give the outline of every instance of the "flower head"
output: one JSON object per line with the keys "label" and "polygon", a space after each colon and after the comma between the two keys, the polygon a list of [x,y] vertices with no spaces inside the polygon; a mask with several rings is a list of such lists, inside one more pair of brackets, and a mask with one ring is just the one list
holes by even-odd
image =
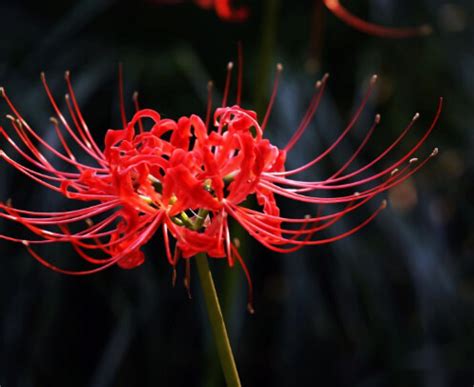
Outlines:
{"label": "flower head", "polygon": [[[135,95],[136,112],[130,121],[126,120],[122,102],[122,128],[107,131],[103,151],[95,142],[81,114],[67,72],[66,79],[69,94],[65,98],[74,125],[70,125],[58,107],[43,74],[42,81],[57,117],[50,120],[64,149],[55,149],[31,128],[1,88],[1,95],[11,109],[10,121],[20,145],[0,126],[0,132],[22,160],[18,162],[1,149],[0,156],[16,169],[42,185],[71,199],[87,203],[86,207],[72,211],[42,212],[17,209],[9,202],[0,204],[0,217],[22,224],[39,238],[24,239],[1,235],[3,239],[23,243],[34,258],[56,271],[71,274],[86,274],[98,271],[115,264],[127,269],[140,265],[145,257],[141,249],[161,228],[167,260],[174,267],[180,259],[188,260],[200,252],[216,258],[226,258],[230,266],[237,260],[243,267],[250,284],[249,274],[229,230],[229,219],[233,218],[254,238],[269,249],[279,252],[291,252],[305,246],[329,243],[353,234],[369,223],[385,206],[385,201],[360,224],[335,236],[321,239],[319,232],[328,228],[382,192],[402,182],[412,175],[437,153],[437,148],[421,161],[413,157],[436,125],[443,105],[441,99],[433,123],[405,155],[384,168],[377,167],[402,140],[418,119],[417,113],[397,139],[375,158],[361,167],[349,171],[381,120],[377,114],[365,137],[349,159],[335,172],[323,180],[311,181],[296,178],[299,173],[318,166],[350,132],[363,111],[376,81],[374,76],[360,105],[350,122],[337,138],[324,152],[297,168],[285,170],[287,155],[305,132],[318,108],[328,79],[327,75],[317,82],[314,95],[300,125],[283,148],[276,147],[264,136],[276,94],[282,67],[278,64],[273,93],[265,115],[261,120],[255,112],[241,107],[240,84],[235,106],[226,104],[233,65],[229,64],[224,98],[221,106],[215,109],[211,122],[212,98],[210,84],[207,114],[204,120],[195,114],[175,120],[162,117],[153,109],[140,109]],[[95,268],[81,271],[71,271],[52,265],[33,249],[34,244],[69,242],[80,256]],[[329,210],[322,214],[298,218],[282,216],[277,201],[278,196],[298,202],[326,206]],[[89,165],[78,161],[77,149],[90,159]],[[60,169],[54,166],[52,157],[60,160],[68,168]],[[256,210],[247,204],[252,196],[257,204]]]}

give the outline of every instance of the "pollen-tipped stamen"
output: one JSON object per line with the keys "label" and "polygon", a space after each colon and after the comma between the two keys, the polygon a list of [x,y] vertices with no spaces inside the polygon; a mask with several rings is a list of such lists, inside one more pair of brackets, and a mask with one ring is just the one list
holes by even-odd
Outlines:
{"label": "pollen-tipped stamen", "polygon": [[278,63],[276,67],[276,71],[275,73],[274,80],[271,97],[270,98],[264,118],[262,122],[261,127],[262,131],[264,131],[268,122],[271,113],[276,97],[278,90],[279,81],[281,77],[281,74],[283,70],[283,65],[279,63]]}

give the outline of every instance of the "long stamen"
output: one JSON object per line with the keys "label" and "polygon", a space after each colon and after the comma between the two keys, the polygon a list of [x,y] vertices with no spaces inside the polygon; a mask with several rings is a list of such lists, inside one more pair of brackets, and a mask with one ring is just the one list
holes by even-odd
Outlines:
{"label": "long stamen", "polygon": [[[32,142],[23,129],[23,125],[20,120],[13,117],[7,114],[7,119],[9,119],[19,138],[23,143],[26,147],[37,160],[37,162],[33,161],[26,153],[20,150],[20,149],[9,135],[2,128],[1,130],[2,134],[7,140],[13,148],[18,149],[20,154],[25,155],[24,157],[33,164],[40,168],[44,170],[49,171],[54,169],[47,159],[45,157]],[[68,158],[64,156],[66,159]]]}
{"label": "long stamen", "polygon": [[[92,146],[83,129],[78,119],[77,115],[71,102],[71,98],[70,98],[69,94],[65,94],[65,101],[71,117],[75,126],[80,137],[88,148],[92,148]],[[99,155],[96,151],[95,153]]]}
{"label": "long stamen", "polygon": [[211,118],[212,104],[212,100],[213,82],[211,81],[209,81],[207,85],[207,92],[208,90],[207,99],[207,103],[205,123],[206,128],[209,129],[210,120]]}
{"label": "long stamen", "polygon": [[187,291],[188,297],[190,299],[192,299],[191,290],[191,276],[190,259],[185,259],[185,272],[184,285]]}
{"label": "long stamen", "polygon": [[298,128],[292,136],[288,142],[284,149],[287,153],[294,146],[306,129],[311,121],[320,103],[329,76],[330,75],[326,73],[321,80],[315,83],[315,89],[316,91],[309,105],[308,109],[303,118]]}
{"label": "long stamen", "polygon": [[[430,126],[416,144],[400,159],[392,164],[387,168],[380,172],[368,178],[360,180],[356,183],[352,183],[342,186],[340,184],[339,188],[352,186],[374,180],[390,172],[408,160],[422,145],[435,127],[440,117],[443,105],[443,98],[440,98],[435,116]],[[361,168],[347,175],[341,177],[320,182],[303,183],[304,185],[309,186],[315,189],[318,188],[327,188],[334,187],[334,185],[327,185],[346,180],[368,169],[387,155],[401,140],[411,128],[419,117],[418,113],[414,115],[412,120],[402,133],[388,148],[373,160]],[[283,183],[288,182],[292,185],[292,181],[288,180],[285,181],[276,179]],[[278,173],[273,174],[278,176]]]}
{"label": "long stamen", "polygon": [[227,213],[224,213],[223,217],[224,227],[225,240],[227,256],[228,259],[229,267],[233,267],[234,265],[234,260],[232,255],[231,246],[230,236],[230,232],[227,220]]}
{"label": "long stamen", "polygon": [[[139,100],[138,99],[139,95],[138,91],[135,91],[133,94],[133,101],[136,113],[138,113],[140,110]],[[141,133],[145,132],[144,131],[142,120],[140,117],[138,120],[139,128],[139,132]]]}
{"label": "long stamen", "polygon": [[102,152],[94,140],[86,123],[83,116],[78,104],[77,100],[71,81],[70,76],[70,72],[66,70],[65,78],[68,90],[75,110],[81,127],[87,137],[89,141],[89,144],[85,143],[88,147],[94,149],[95,153],[100,157],[98,158],[103,158],[104,156]]}
{"label": "long stamen", "polygon": [[[48,143],[38,134],[31,128],[15,107],[7,95],[4,89],[1,87],[0,95],[7,103],[13,114],[17,117],[16,119],[10,116],[6,116],[12,121],[12,125],[20,138],[31,152],[32,152],[39,161],[48,168],[52,168],[51,164],[46,159],[42,153],[32,144],[31,140],[27,137],[26,133],[23,129],[25,128],[35,139],[49,151],[59,158],[68,163],[76,166],[78,163],[73,161],[68,157],[58,151]],[[79,140],[75,137],[74,139],[83,147]],[[97,160],[96,156],[92,156]]]}
{"label": "long stamen", "polygon": [[233,253],[240,264],[245,274],[248,285],[248,296],[247,309],[251,315],[255,313],[255,311],[253,303],[253,293],[254,293],[253,289],[253,285],[251,279],[250,274],[246,265],[237,248],[234,244],[231,244],[232,253]]}
{"label": "long stamen", "polygon": [[233,62],[229,62],[227,66],[227,72],[226,77],[225,86],[222,103],[222,107],[226,107],[227,105],[227,101],[229,93],[231,81],[232,74],[232,70],[234,65]]}
{"label": "long stamen", "polygon": [[279,82],[283,68],[282,64],[278,63],[276,67],[276,72],[275,74],[271,97],[261,126],[262,131],[266,129],[265,128],[268,122],[277,94]]}
{"label": "long stamen", "polygon": [[379,114],[377,114],[372,125],[359,146],[353,154],[341,168],[336,172],[332,175],[330,176],[329,180],[333,179],[337,177],[348,168],[357,157],[365,146],[370,138],[375,129],[378,125],[380,123],[381,117]]}
{"label": "long stamen", "polygon": [[24,244],[29,254],[44,266],[54,271],[58,272],[62,274],[70,275],[74,276],[87,275],[96,273],[106,269],[112,266],[118,262],[120,258],[116,258],[105,264],[97,268],[89,270],[78,271],[68,270],[62,269],[57,266],[52,264],[45,259],[32,249],[27,241],[24,241],[23,245]]}
{"label": "long stamen", "polygon": [[166,223],[163,223],[162,230],[165,248],[166,255],[169,263],[172,265],[174,265],[174,260],[171,253],[170,246],[168,231],[168,229]]}
{"label": "long stamen", "polygon": [[333,151],[352,129],[362,113],[365,107],[372,92],[377,79],[377,75],[373,75],[371,79],[368,89],[359,107],[351,120],[345,129],[333,143],[322,153],[310,162],[305,165],[301,167],[291,171],[291,173],[296,173],[301,171],[312,166],[320,161]]}
{"label": "long stamen", "polygon": [[58,137],[64,149],[72,161],[76,161],[76,159],[70,148],[67,143],[59,127],[59,123],[57,119],[51,116],[50,120],[54,127]]}
{"label": "long stamen", "polygon": [[[363,222],[349,230],[333,237],[323,239],[302,241],[280,237],[280,242],[295,245],[299,248],[306,245],[318,245],[330,243],[342,239],[355,233],[370,223],[382,210],[386,208],[387,202],[384,200],[377,210],[375,211],[367,218]],[[265,246],[274,251],[284,253],[294,251],[294,247],[289,249],[281,248],[276,246],[260,236],[263,234],[270,237],[274,237],[274,233],[270,233],[259,227],[258,231],[242,218],[237,216],[230,206],[226,207],[233,215],[238,222],[256,239]]]}
{"label": "long stamen", "polygon": [[132,252],[148,240],[155,231],[163,216],[163,212],[159,212],[154,218],[142,231],[137,238],[136,238],[129,244],[109,262],[98,268],[90,270],[79,271],[65,270],[51,264],[30,248],[28,241],[24,241],[23,243],[31,255],[41,263],[52,270],[65,274],[74,275],[83,275],[95,273],[105,269],[115,264]]}
{"label": "long stamen", "polygon": [[[86,146],[77,136],[72,129],[64,117],[59,108],[46,81],[45,73],[41,73],[41,80],[49,99],[51,104],[57,115],[59,119],[66,129],[74,139],[86,152],[100,163],[103,163],[103,160],[92,150],[90,146]],[[73,102],[74,104],[75,99],[74,97]],[[73,97],[73,94],[70,95]]]}
{"label": "long stamen", "polygon": [[[354,195],[342,196],[335,198],[329,198],[308,196],[297,193],[297,191],[285,189],[269,182],[262,181],[260,184],[262,188],[266,188],[279,195],[302,202],[313,203],[319,203],[330,204],[341,203],[349,201],[353,199]],[[383,184],[367,190],[357,193],[360,198],[377,193],[382,192],[394,186],[399,184],[410,176],[412,175],[425,165],[432,157],[436,156],[438,152],[436,147],[435,150],[422,162],[401,178],[392,182],[388,185]],[[410,165],[419,159],[413,157],[410,161]],[[328,187],[324,188],[328,190]]]}
{"label": "long stamen", "polygon": [[119,63],[119,102],[120,112],[123,128],[126,128],[127,124],[127,122],[125,110],[124,93],[123,76],[123,67],[122,63]]}

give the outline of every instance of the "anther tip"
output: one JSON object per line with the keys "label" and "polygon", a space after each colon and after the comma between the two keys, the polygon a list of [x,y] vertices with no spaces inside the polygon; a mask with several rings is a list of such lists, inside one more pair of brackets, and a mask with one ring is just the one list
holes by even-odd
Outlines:
{"label": "anther tip", "polygon": [[209,89],[213,88],[214,84],[215,83],[211,80],[209,80],[207,84],[208,89]]}
{"label": "anther tip", "polygon": [[439,148],[437,147],[435,147],[432,152],[431,155],[432,157],[436,156],[439,152]]}
{"label": "anther tip", "polygon": [[396,168],[391,171],[391,176],[393,176],[400,171],[398,170],[400,169]]}
{"label": "anther tip", "polygon": [[50,117],[50,122],[56,125],[57,125],[59,124],[57,119],[54,117]]}
{"label": "anther tip", "polygon": [[228,70],[232,70],[232,69],[234,65],[234,63],[232,62],[228,62],[227,67]]}
{"label": "anther tip", "polygon": [[373,74],[375,75],[372,75],[370,82],[372,85],[376,83],[378,79],[378,75],[377,74]]}
{"label": "anther tip", "polygon": [[376,114],[374,121],[376,124],[379,124],[381,120],[381,116],[380,114]]}
{"label": "anther tip", "polygon": [[70,97],[68,93],[65,94],[65,99],[68,100],[70,99]]}
{"label": "anther tip", "polygon": [[329,74],[327,72],[320,80],[316,81],[315,86],[316,89],[319,89],[325,82],[326,84],[327,79],[329,78]]}
{"label": "anther tip", "polygon": [[70,71],[68,70],[66,70],[64,74],[65,79],[68,80],[70,77]]}
{"label": "anther tip", "polygon": [[40,77],[42,81],[44,81],[46,77],[45,76],[45,72],[42,71],[40,74]]}
{"label": "anther tip", "polygon": [[5,91],[4,87],[0,87],[0,97],[3,97],[1,98],[5,97]]}
{"label": "anther tip", "polygon": [[410,164],[417,162],[419,159],[415,157],[416,158],[411,158],[409,161]]}
{"label": "anther tip", "polygon": [[308,219],[312,216],[310,214],[306,214],[305,216],[304,214],[304,219]]}
{"label": "anther tip", "polygon": [[94,223],[93,222],[90,218],[88,218],[85,220],[86,224],[90,227],[93,226]]}
{"label": "anther tip", "polygon": [[283,72],[283,65],[281,63],[277,63],[276,67],[277,71],[281,72],[282,70]]}
{"label": "anther tip", "polygon": [[29,246],[29,242],[26,240],[22,240],[22,242],[21,243],[25,246]]}
{"label": "anther tip", "polygon": [[383,200],[381,204],[381,209],[385,209],[387,206],[388,205],[387,200]]}
{"label": "anther tip", "polygon": [[414,121],[418,119],[420,116],[421,115],[417,112],[418,113],[414,113],[416,114],[414,115],[412,120]]}
{"label": "anther tip", "polygon": [[254,309],[252,304],[249,302],[247,305],[247,309],[250,314],[254,314],[255,313],[255,309]]}
{"label": "anther tip", "polygon": [[233,242],[236,248],[240,248],[241,242],[240,244],[240,239],[238,238],[233,238]]}
{"label": "anther tip", "polygon": [[132,96],[133,101],[136,101],[137,100],[139,95],[138,91],[134,91],[133,95]]}

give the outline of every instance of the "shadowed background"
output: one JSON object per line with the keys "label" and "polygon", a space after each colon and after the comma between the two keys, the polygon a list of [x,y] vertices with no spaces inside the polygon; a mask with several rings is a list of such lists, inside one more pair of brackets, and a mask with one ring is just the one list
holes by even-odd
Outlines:
{"label": "shadowed background", "polygon": [[[328,176],[347,160],[358,145],[376,113],[382,113],[382,125],[356,163],[363,165],[402,131],[416,111],[422,113],[415,129],[399,151],[408,150],[432,120],[439,95],[447,101],[439,124],[420,152],[420,158],[438,145],[441,154],[410,180],[385,195],[392,205],[369,226],[353,236],[330,245],[305,248],[296,253],[281,256],[265,250],[236,228],[255,288],[255,316],[246,312],[247,287],[241,268],[228,269],[224,261],[211,261],[244,386],[471,386],[474,382],[474,230],[473,226],[474,72],[473,4],[469,1],[414,0],[361,0],[346,2],[354,13],[386,25],[432,24],[435,32],[430,37],[393,40],[367,36],[350,29],[322,7],[319,1],[278,1],[248,2],[252,17],[243,24],[223,23],[215,14],[188,3],[173,5],[152,1],[89,0],[56,2],[48,1],[0,2],[0,81],[29,123],[54,145],[60,145],[47,118],[54,114],[40,85],[39,72],[44,70],[58,99],[66,90],[62,73],[71,69],[74,86],[84,115],[99,145],[107,129],[120,127],[117,86],[118,62],[124,65],[128,118],[133,112],[131,94],[138,89],[141,106],[155,108],[165,117],[174,118],[195,113],[204,116],[207,80],[215,80],[217,98],[222,93],[227,61],[236,59],[237,43],[241,39],[244,49],[244,107],[264,113],[277,61],[284,64],[283,78],[267,135],[276,144],[284,146],[306,111],[315,81],[326,72],[332,73],[328,88],[313,124],[289,156],[288,167],[300,165],[325,149],[346,126],[373,72],[381,76],[376,91],[355,129],[328,161],[303,174],[314,180]],[[177,287],[171,288],[171,272],[158,237],[145,248],[147,259],[143,266],[128,272],[115,267],[95,275],[77,278],[60,275],[40,266],[19,246],[1,241],[0,280],[0,383],[1,387],[60,386],[221,386],[223,382],[193,267],[191,301],[182,285],[184,269],[179,267]],[[72,208],[63,197],[47,192],[3,163],[0,169],[0,201],[12,197],[16,206],[37,210]],[[380,204],[381,197],[354,216],[349,216],[322,236],[329,237],[356,224]],[[60,246],[50,246],[43,254],[67,268],[79,262]],[[281,201],[284,214],[291,215],[315,213],[317,208]],[[1,220],[0,234],[22,233],[21,228]],[[8,119],[1,118],[1,125],[10,130]],[[8,111],[3,101],[0,108],[3,117]]]}

